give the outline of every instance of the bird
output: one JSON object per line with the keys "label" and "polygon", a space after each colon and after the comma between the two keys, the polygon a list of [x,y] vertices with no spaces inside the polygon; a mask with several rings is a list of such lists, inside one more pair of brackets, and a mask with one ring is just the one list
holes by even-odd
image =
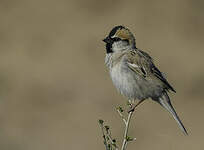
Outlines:
{"label": "bird", "polygon": [[105,43],[106,50],[105,63],[108,69],[113,83],[116,88],[120,93],[131,101],[137,101],[138,103],[134,106],[132,110],[133,110],[146,99],[150,99],[158,103],[170,113],[178,124],[181,129],[186,136],[188,133],[180,119],[171,103],[168,93],[172,91],[176,93],[175,89],[170,85],[165,76],[155,65],[152,57],[146,52],[136,47],[136,42],[134,36],[128,28],[122,25],[118,25],[113,28],[105,39],[102,39]]}

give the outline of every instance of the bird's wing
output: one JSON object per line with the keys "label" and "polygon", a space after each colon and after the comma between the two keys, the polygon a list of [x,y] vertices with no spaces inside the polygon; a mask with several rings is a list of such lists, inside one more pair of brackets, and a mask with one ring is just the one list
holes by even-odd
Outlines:
{"label": "bird's wing", "polygon": [[144,78],[148,75],[147,73],[146,67],[147,69],[149,68],[144,66],[147,66],[145,65],[145,61],[141,61],[141,59],[137,52],[134,50],[130,51],[127,53],[127,64],[129,68],[135,72],[140,76],[143,78]]}
{"label": "bird's wing", "polygon": [[140,76],[143,78],[146,78],[150,73],[149,61],[151,61],[151,57],[147,57],[147,59],[143,54],[136,50],[130,50],[132,51],[128,51],[127,56],[127,64],[129,68],[135,72]]}
{"label": "bird's wing", "polygon": [[153,75],[161,81],[165,86],[167,90],[169,89],[175,92],[176,92],[173,88],[168,82],[164,76],[162,72],[160,72],[158,68],[154,65],[153,60],[147,53],[141,50],[137,49],[138,50],[132,50],[127,53],[127,63],[129,68],[134,71],[143,78],[145,79],[147,77]]}
{"label": "bird's wing", "polygon": [[169,89],[173,91],[174,92],[176,92],[173,87],[169,84],[167,80],[164,76],[162,72],[160,72],[160,70],[153,64],[152,63],[152,68],[151,69],[154,75],[164,83],[167,87],[167,89]]}

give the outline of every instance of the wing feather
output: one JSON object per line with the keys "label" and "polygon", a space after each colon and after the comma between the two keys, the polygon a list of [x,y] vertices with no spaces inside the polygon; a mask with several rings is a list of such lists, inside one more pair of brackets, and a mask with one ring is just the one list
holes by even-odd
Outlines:
{"label": "wing feather", "polygon": [[167,80],[164,76],[162,72],[154,65],[153,60],[149,55],[149,54],[141,50],[137,49],[138,50],[133,50],[128,53],[127,61],[128,61],[127,63],[130,69],[134,71],[139,75],[145,79],[148,76],[152,75],[152,74],[161,81],[165,85],[167,90],[169,89],[173,91],[174,92],[176,92],[173,87],[169,84]]}

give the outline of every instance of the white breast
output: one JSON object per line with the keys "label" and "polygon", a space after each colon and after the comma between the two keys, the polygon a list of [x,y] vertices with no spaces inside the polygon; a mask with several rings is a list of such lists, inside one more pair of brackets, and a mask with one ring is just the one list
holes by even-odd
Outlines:
{"label": "white breast", "polygon": [[138,76],[128,68],[128,66],[123,63],[117,63],[111,70],[110,68],[110,73],[113,83],[119,92],[123,95],[129,98],[130,99],[140,99],[138,100],[146,99],[147,97],[143,90],[145,90],[142,84],[140,83],[142,82],[139,76]]}

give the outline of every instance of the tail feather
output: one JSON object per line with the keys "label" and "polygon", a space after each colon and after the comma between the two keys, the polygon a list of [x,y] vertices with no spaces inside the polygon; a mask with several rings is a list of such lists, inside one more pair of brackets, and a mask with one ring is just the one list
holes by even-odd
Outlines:
{"label": "tail feather", "polygon": [[167,111],[171,113],[173,117],[178,124],[180,128],[186,136],[187,135],[188,135],[187,131],[184,126],[177,114],[170,101],[170,99],[168,95],[167,96],[167,92],[166,94],[165,92],[163,96],[159,98],[157,102],[164,107]]}

